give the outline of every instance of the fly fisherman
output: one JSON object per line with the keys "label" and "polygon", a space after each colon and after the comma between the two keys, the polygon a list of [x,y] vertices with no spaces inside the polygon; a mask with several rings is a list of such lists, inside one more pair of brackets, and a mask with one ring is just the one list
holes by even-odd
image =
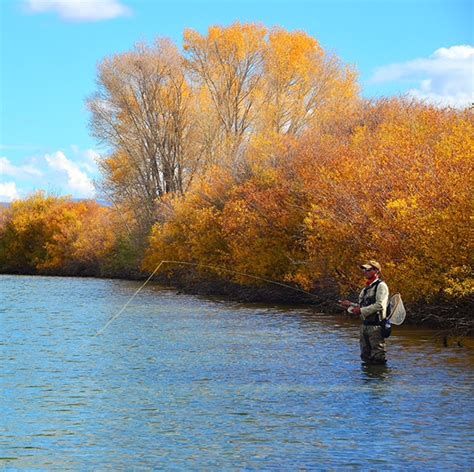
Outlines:
{"label": "fly fisherman", "polygon": [[389,299],[389,290],[387,284],[380,279],[381,273],[381,265],[376,261],[372,260],[360,266],[366,279],[366,285],[359,295],[359,304],[352,303],[348,300],[341,301],[340,304],[351,313],[359,315],[363,323],[360,329],[360,341],[361,359],[368,364],[386,364],[386,347],[385,340],[382,334],[381,322],[386,318],[386,312]]}

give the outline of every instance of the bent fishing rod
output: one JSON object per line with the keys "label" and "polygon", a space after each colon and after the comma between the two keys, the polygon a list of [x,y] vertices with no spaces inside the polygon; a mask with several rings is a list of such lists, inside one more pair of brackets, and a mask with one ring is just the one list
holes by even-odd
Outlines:
{"label": "bent fishing rod", "polygon": [[102,334],[108,327],[115,320],[121,315],[138,294],[149,282],[158,271],[163,264],[170,264],[181,265],[206,268],[218,271],[236,274],[245,277],[263,281],[267,283],[279,286],[308,295],[319,300],[318,304],[312,306],[320,306],[338,303],[334,300],[324,298],[303,289],[259,276],[221,267],[212,266],[212,265],[182,261],[166,260],[162,260],[145,281],[135,292],[119,311],[109,319],[105,325],[94,334],[93,339]]}

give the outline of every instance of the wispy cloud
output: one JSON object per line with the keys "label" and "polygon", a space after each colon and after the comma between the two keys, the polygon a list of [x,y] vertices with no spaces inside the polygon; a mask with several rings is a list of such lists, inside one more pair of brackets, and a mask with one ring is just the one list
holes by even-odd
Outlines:
{"label": "wispy cloud", "polygon": [[31,165],[24,165],[16,166],[11,163],[6,157],[0,157],[0,175],[3,175],[11,177],[28,177],[35,176],[39,177],[42,176],[42,172],[38,169]]}
{"label": "wispy cloud", "polygon": [[91,198],[95,197],[95,189],[91,180],[85,172],[81,171],[78,165],[74,162],[68,159],[62,151],[58,151],[51,155],[47,154],[45,157],[46,161],[51,169],[67,177],[67,186],[70,191],[78,197]]}
{"label": "wispy cloud", "polygon": [[131,15],[131,9],[124,5],[118,0],[26,0],[25,3],[27,11],[32,14],[50,12],[57,13],[63,20],[70,21],[84,22],[108,20]]}
{"label": "wispy cloud", "polygon": [[100,154],[96,151],[92,149],[81,150],[77,145],[72,145],[71,148],[75,156],[78,163],[78,166],[86,171],[90,174],[98,174],[98,163],[100,159]]}
{"label": "wispy cloud", "polygon": [[429,58],[419,58],[402,63],[396,63],[378,68],[370,80],[371,83],[393,82],[400,81],[414,81],[418,83],[417,87],[408,90],[408,95],[421,99],[439,106],[449,106],[460,108],[468,106],[474,102],[474,84],[473,80],[474,68],[474,47],[467,45],[459,45],[446,48],[437,49]]}

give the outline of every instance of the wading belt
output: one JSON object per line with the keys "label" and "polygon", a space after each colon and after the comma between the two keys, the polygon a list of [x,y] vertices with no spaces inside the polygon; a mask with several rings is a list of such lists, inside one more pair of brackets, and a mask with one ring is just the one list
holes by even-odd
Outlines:
{"label": "wading belt", "polygon": [[[366,319],[363,321],[363,325],[366,326],[380,326],[380,322],[378,318],[378,315],[373,315],[376,316],[376,319],[372,320],[372,319]],[[372,316],[370,317],[372,318]]]}

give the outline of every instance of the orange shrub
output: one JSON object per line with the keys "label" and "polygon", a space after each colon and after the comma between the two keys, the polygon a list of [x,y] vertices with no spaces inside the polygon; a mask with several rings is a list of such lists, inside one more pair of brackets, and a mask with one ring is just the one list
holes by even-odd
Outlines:
{"label": "orange shrub", "polygon": [[[471,189],[473,185],[474,129],[472,113],[444,110],[404,100],[390,100],[367,105],[350,114],[343,126],[341,117],[314,130],[303,138],[284,141],[280,136],[269,133],[255,137],[239,167],[230,171],[214,168],[184,197],[172,201],[170,213],[154,229],[147,258],[149,270],[162,259],[168,258],[216,265],[282,282],[292,282],[306,289],[325,288],[330,284],[341,292],[352,292],[362,282],[358,264],[367,259],[378,259],[383,265],[383,273],[393,292],[400,291],[407,302],[432,302],[436,300],[467,300],[474,292],[472,274],[472,244],[470,229],[473,214]],[[232,278],[240,283],[255,284],[254,280],[236,275]]]}
{"label": "orange shrub", "polygon": [[59,198],[46,195],[42,192],[37,192],[27,199],[14,202],[9,209],[5,211],[0,229],[0,270],[9,272],[30,273],[53,273],[80,274],[84,272],[92,275],[100,273],[100,268],[113,249],[116,237],[110,218],[110,210],[92,201],[74,202],[66,197]]}

